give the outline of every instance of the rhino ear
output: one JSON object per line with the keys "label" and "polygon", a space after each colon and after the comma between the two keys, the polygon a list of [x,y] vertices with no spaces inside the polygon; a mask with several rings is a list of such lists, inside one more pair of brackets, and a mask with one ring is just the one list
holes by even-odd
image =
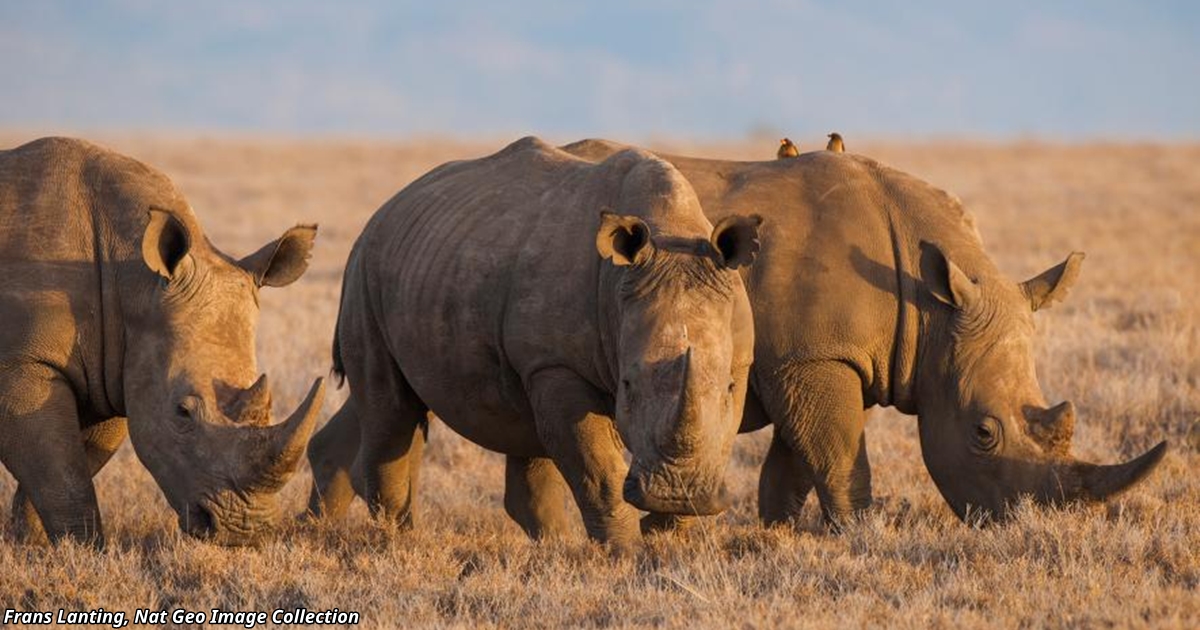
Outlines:
{"label": "rhino ear", "polygon": [[179,265],[187,255],[191,247],[191,240],[185,225],[171,212],[157,208],[150,208],[149,219],[142,240],[142,253],[144,262],[152,270],[168,280],[173,277]]}
{"label": "rhino ear", "polygon": [[926,242],[921,242],[921,258],[922,276],[928,289],[936,299],[958,310],[964,310],[978,298],[979,286],[934,244]]}
{"label": "rhino ear", "polygon": [[1050,306],[1057,301],[1062,301],[1077,279],[1085,256],[1083,252],[1072,252],[1065,261],[1035,277],[1020,284],[1020,288],[1029,300],[1032,310],[1036,311]]}
{"label": "rhino ear", "polygon": [[256,252],[240,260],[237,264],[251,274],[259,287],[265,286],[280,287],[290,284],[296,280],[306,271],[317,232],[317,225],[298,225],[286,231],[279,239],[269,243]]}
{"label": "rhino ear", "polygon": [[757,214],[748,216],[731,215],[721,219],[715,227],[710,238],[711,243],[720,256],[720,262],[729,269],[750,265],[754,260],[760,248],[758,229],[763,219]]}
{"label": "rhino ear", "polygon": [[622,215],[601,211],[601,220],[596,239],[596,247],[601,257],[612,261],[613,265],[624,266],[642,262],[652,254],[653,247],[649,225],[636,216]]}

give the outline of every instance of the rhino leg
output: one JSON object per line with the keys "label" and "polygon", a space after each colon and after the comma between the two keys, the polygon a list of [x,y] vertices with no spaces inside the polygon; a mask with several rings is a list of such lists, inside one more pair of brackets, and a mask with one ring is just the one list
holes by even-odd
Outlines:
{"label": "rhino leg", "polygon": [[759,485],[759,504],[758,509],[760,518],[767,526],[785,523],[799,515],[814,484],[813,471],[804,458],[794,451],[777,433],[772,440],[760,474]]}
{"label": "rhino leg", "polygon": [[360,425],[351,400],[347,400],[339,410],[311,439],[307,449],[307,455],[312,471],[313,483],[308,504],[308,515],[320,518],[342,518],[356,496],[362,492],[361,469],[355,466],[360,444]]}
{"label": "rhino leg", "polygon": [[623,447],[607,408],[604,396],[588,383],[571,372],[561,369],[549,369],[539,372],[531,381],[530,392],[539,436],[573,492],[589,536],[618,550],[630,549],[640,538],[637,510],[623,500],[623,486],[628,467],[623,456]]}
{"label": "rhino leg", "polygon": [[[776,521],[797,516],[808,488],[805,477],[809,470],[827,523],[835,525],[870,507],[871,487],[869,463],[867,459],[864,430],[866,415],[863,404],[861,379],[851,367],[841,362],[822,362],[798,366],[763,393],[763,402],[775,425],[777,437],[782,443],[769,454],[760,486],[760,512]],[[766,506],[761,505],[763,487],[769,487]],[[782,481],[783,476],[789,476],[791,481]]]}
{"label": "rhino leg", "polygon": [[[95,424],[84,429],[82,436],[90,473],[93,478],[105,465],[120,447],[128,435],[127,420],[121,416]],[[13,527],[18,539],[30,544],[43,544],[49,541],[41,520],[25,492],[23,486],[18,486],[13,498],[12,509]]]}
{"label": "rhino leg", "polygon": [[566,536],[570,528],[566,507],[566,501],[569,490],[563,477],[551,459],[542,457],[520,457],[509,455],[506,459],[506,470],[504,504],[506,512],[533,539],[561,538]]}
{"label": "rhino leg", "polygon": [[353,408],[363,411],[360,415],[359,456],[361,463],[364,496],[372,515],[389,520],[402,527],[411,527],[413,522],[412,512],[419,466],[428,427],[426,418],[427,408],[399,373],[393,367],[392,386],[382,391],[375,387],[358,387],[352,390]]}
{"label": "rhino leg", "polygon": [[97,500],[80,431],[76,400],[73,391],[64,379],[47,368],[40,371],[31,367],[18,372],[11,372],[0,386],[0,458],[30,499],[44,526],[48,538],[52,543],[68,536],[100,546],[104,545]]}

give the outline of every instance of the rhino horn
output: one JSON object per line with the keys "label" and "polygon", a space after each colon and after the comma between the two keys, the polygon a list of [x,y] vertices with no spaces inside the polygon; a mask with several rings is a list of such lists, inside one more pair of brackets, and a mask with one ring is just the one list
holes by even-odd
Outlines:
{"label": "rhino horn", "polygon": [[683,454],[689,447],[691,441],[687,439],[680,440],[677,438],[687,435],[685,424],[688,420],[691,405],[693,404],[689,382],[691,368],[692,350],[690,345],[682,357],[678,358],[679,384],[679,394],[676,398],[674,408],[668,417],[684,431],[675,439],[666,444],[662,445],[664,453],[673,456]]}
{"label": "rhino horn", "polygon": [[323,402],[325,391],[324,378],[317,378],[305,399],[286,421],[279,424],[257,429],[267,433],[266,443],[270,451],[269,465],[261,475],[265,485],[272,489],[279,489],[290,476],[304,453]]}
{"label": "rhino horn", "polygon": [[1126,490],[1147,476],[1164,457],[1167,442],[1163,441],[1134,460],[1114,465],[1100,465],[1083,462],[1075,462],[1072,467],[1080,483],[1079,490],[1081,499],[1095,501],[1100,501]]}
{"label": "rhino horn", "polygon": [[674,415],[675,419],[682,421],[686,418],[689,411],[689,406],[691,403],[689,382],[691,366],[692,352],[692,348],[689,346],[681,358],[680,375],[680,394],[678,398],[676,413]]}
{"label": "rhino horn", "polygon": [[247,389],[239,393],[232,418],[235,422],[247,426],[268,426],[270,421],[271,395],[267,375],[263,374]]}
{"label": "rhino horn", "polygon": [[1049,409],[1039,410],[1034,413],[1030,427],[1030,432],[1043,443],[1048,451],[1064,456],[1068,454],[1074,430],[1076,414],[1074,406],[1069,400]]}

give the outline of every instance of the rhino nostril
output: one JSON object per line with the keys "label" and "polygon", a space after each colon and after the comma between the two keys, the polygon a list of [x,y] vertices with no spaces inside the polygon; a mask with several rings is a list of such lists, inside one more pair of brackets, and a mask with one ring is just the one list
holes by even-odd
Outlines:
{"label": "rhino nostril", "polygon": [[206,537],[210,536],[216,532],[216,520],[211,511],[204,506],[199,504],[194,504],[187,510],[187,521],[184,528],[187,533],[196,537]]}

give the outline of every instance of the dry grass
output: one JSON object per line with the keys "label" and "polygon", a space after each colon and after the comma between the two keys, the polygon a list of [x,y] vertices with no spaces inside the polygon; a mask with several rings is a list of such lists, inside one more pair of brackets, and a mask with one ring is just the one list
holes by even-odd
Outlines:
{"label": "dry grass", "polygon": [[[1011,524],[979,530],[962,525],[947,510],[922,467],[912,418],[878,411],[867,429],[880,507],[838,537],[822,532],[812,504],[798,531],[764,530],[754,520],[754,488],[767,432],[740,437],[730,479],[738,500],[733,510],[687,535],[657,537],[636,557],[612,558],[578,537],[568,542],[534,545],[506,518],[501,507],[502,461],[437,426],[424,463],[417,531],[395,535],[372,524],[359,504],[344,523],[290,526],[277,540],[257,550],[224,550],[182,538],[157,489],[126,446],[97,480],[110,546],[103,554],[68,544],[47,550],[16,545],[6,527],[0,543],[0,607],[254,609],[300,606],[360,611],[370,626],[700,626],[1103,627],[1200,625],[1200,480],[1200,332],[1200,145],[868,144],[851,140],[852,147],[956,192],[974,212],[993,257],[1014,278],[1032,275],[1078,248],[1088,252],[1085,275],[1068,302],[1040,316],[1039,370],[1050,400],[1073,398],[1081,412],[1075,447],[1082,457],[1107,461],[1127,457],[1165,436],[1173,446],[1153,479],[1105,507],[1054,511],[1026,508]],[[310,273],[294,287],[264,293],[260,348],[262,366],[275,374],[277,405],[291,409],[314,374],[325,373],[342,261],[368,215],[400,186],[441,161],[486,153],[498,146],[449,142],[387,143],[122,137],[106,143],[163,169],[184,189],[217,245],[243,255],[299,220],[321,222],[318,250]],[[669,148],[710,155],[770,156],[770,142]],[[306,469],[285,489],[287,504],[300,511],[310,482]],[[15,487],[10,476],[0,472],[0,500],[7,503]],[[29,138],[0,133],[3,147]],[[344,394],[339,392],[326,405],[328,415]]]}

